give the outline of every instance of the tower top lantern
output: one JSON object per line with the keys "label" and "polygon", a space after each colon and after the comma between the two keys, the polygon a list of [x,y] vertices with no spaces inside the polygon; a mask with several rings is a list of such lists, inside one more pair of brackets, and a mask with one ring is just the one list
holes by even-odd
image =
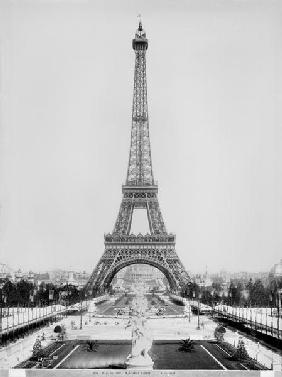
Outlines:
{"label": "tower top lantern", "polygon": [[146,38],[146,33],[142,25],[141,16],[139,16],[139,25],[137,31],[136,29],[135,37],[132,41],[132,46],[135,51],[138,50],[147,50],[148,46],[148,41]]}

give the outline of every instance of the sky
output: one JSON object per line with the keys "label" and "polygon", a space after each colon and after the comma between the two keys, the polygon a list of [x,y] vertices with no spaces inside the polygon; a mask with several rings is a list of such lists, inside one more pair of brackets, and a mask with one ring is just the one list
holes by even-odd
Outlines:
{"label": "sky", "polygon": [[121,186],[125,181],[129,154],[134,64],[134,53],[131,47],[140,12],[149,42],[147,57],[148,103],[154,176],[159,186],[159,202],[168,232],[176,233],[176,251],[189,272],[220,271],[267,271],[282,257],[282,177],[281,173],[282,155],[282,5],[282,1],[230,0],[152,0],[100,0],[0,0],[0,261],[24,270],[44,270],[57,268],[92,271],[104,251],[104,234],[112,231],[122,197]]}

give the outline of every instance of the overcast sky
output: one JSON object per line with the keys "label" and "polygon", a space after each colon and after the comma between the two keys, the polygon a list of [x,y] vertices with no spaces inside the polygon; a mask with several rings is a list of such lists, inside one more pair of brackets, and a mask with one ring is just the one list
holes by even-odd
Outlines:
{"label": "overcast sky", "polygon": [[150,45],[147,54],[147,69],[150,130],[154,175],[159,185],[159,201],[168,231],[176,234],[176,250],[188,271],[221,270],[269,270],[282,256],[282,129],[282,1],[204,0],[185,1],[163,0],[150,1],[132,0],[75,1],[35,0],[0,0],[0,10],[1,174],[1,224],[1,260],[14,268],[41,270],[59,268],[91,271],[104,251],[103,234],[112,231],[121,200],[121,186],[125,180],[129,153],[134,64],[134,53],[130,45],[137,26],[137,16],[140,12]]}

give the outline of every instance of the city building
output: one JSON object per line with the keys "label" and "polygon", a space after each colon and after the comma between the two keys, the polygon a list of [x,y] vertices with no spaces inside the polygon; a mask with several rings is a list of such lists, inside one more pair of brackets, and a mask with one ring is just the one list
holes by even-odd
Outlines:
{"label": "city building", "polygon": [[7,264],[1,263],[0,264],[0,280],[4,280],[7,279],[11,280],[12,278],[13,271],[12,270]]}
{"label": "city building", "polygon": [[274,265],[271,269],[269,273],[269,278],[276,279],[282,279],[282,259],[280,259],[280,262],[276,264],[274,264]]}
{"label": "city building", "polygon": [[116,275],[113,281],[112,288],[119,291],[130,290],[135,286],[141,283],[145,285],[147,288],[149,290],[154,288],[160,291],[165,291],[168,285],[168,282],[164,275],[156,268],[146,264],[133,264],[119,271]]}

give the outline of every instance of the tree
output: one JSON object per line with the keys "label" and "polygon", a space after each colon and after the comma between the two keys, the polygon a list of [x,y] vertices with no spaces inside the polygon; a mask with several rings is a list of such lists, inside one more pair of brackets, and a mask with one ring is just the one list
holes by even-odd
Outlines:
{"label": "tree", "polygon": [[253,297],[252,299],[255,304],[255,305],[262,306],[266,306],[268,301],[267,292],[261,280],[256,280],[253,287],[252,296]]}
{"label": "tree", "polygon": [[238,360],[245,360],[249,358],[248,352],[247,351],[245,347],[245,345],[243,339],[239,339],[239,341],[235,352],[232,356],[233,359]]}
{"label": "tree", "polygon": [[278,290],[282,288],[282,278],[279,279],[275,278],[277,279],[272,278],[270,281],[268,286],[266,290],[268,297],[269,304],[271,304],[271,306],[278,306]]}
{"label": "tree", "polygon": [[62,327],[60,325],[57,325],[56,327],[55,325],[54,332],[60,334],[62,331]]}
{"label": "tree", "polygon": [[243,284],[239,281],[235,282],[237,283],[234,282],[232,292],[231,290],[232,296],[233,305],[235,305],[239,306],[241,304],[242,298]]}
{"label": "tree", "polygon": [[225,335],[226,331],[225,327],[224,327],[220,325],[219,325],[215,328],[214,335],[214,336],[218,342],[223,342],[224,338],[224,333]]}
{"label": "tree", "polygon": [[3,289],[2,294],[4,294],[6,298],[6,302],[8,306],[12,306],[13,302],[15,301],[17,297],[15,288],[13,283],[7,279],[5,279],[4,285]]}
{"label": "tree", "polygon": [[54,332],[58,334],[59,341],[60,340],[64,340],[64,338],[66,334],[66,329],[64,325],[62,324],[63,325],[59,325],[55,326],[54,331]]}
{"label": "tree", "polygon": [[246,299],[248,306],[251,306],[252,304],[252,296],[253,282],[252,277],[246,285],[246,289],[249,293],[249,297],[247,301]]}
{"label": "tree", "polygon": [[223,289],[223,283],[224,283],[223,279],[219,277],[219,278],[214,279],[213,284],[212,282],[212,287],[215,291],[216,294],[219,294]]}
{"label": "tree", "polygon": [[[194,299],[197,298],[200,291],[200,289],[198,285],[194,282],[192,282],[187,285],[185,289],[186,296],[190,298],[190,299]],[[194,296],[195,293],[195,298]]]}
{"label": "tree", "polygon": [[40,338],[37,338],[33,346],[33,350],[32,353],[33,357],[37,359],[43,355],[42,345],[41,342]]}
{"label": "tree", "polygon": [[25,306],[30,300],[30,292],[34,290],[34,285],[31,283],[24,280],[20,280],[16,285],[16,288],[17,292],[18,302],[20,306]]}

